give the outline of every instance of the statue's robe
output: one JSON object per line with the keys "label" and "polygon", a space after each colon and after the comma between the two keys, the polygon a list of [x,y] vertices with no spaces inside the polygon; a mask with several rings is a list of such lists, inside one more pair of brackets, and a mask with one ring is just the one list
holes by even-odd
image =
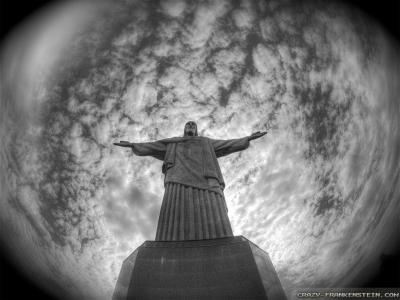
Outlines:
{"label": "statue's robe", "polygon": [[228,140],[216,140],[204,137],[177,137],[146,143],[133,143],[132,149],[135,154],[141,156],[151,156],[163,161],[162,171],[165,175],[165,192],[159,218],[156,236],[156,240],[166,241],[207,239],[231,236],[233,235],[228,216],[223,192],[225,185],[217,158],[228,154],[246,149],[249,145],[248,137]]}

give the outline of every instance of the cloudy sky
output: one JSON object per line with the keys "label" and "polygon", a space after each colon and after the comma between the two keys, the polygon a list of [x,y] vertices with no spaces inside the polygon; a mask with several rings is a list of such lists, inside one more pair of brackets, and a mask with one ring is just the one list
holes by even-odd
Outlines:
{"label": "cloudy sky", "polygon": [[287,293],[297,288],[340,286],[362,282],[359,271],[376,272],[381,252],[389,253],[395,236],[399,236],[399,187],[400,125],[398,45],[391,41],[375,23],[355,11],[339,5],[283,1],[174,1],[132,1],[115,4],[104,2],[67,2],[44,11],[1,46],[2,70],[0,120],[1,238],[12,241],[8,247],[43,284],[62,287],[73,297],[104,299],[110,298],[123,260],[144,241],[154,239],[163,192],[162,162],[146,157],[136,157],[129,150],[112,146],[115,141],[143,142],[181,135],[186,121],[196,120],[201,135],[220,139],[239,138],[270,127],[268,135],[251,143],[250,149],[219,159],[226,184],[225,194],[234,235],[243,235],[268,252]]}

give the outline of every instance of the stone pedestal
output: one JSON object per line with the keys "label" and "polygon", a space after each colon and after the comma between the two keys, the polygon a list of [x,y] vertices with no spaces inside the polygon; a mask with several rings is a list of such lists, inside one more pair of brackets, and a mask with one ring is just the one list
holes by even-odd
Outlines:
{"label": "stone pedestal", "polygon": [[134,251],[123,263],[119,277],[114,291],[113,300],[156,299],[255,299],[282,300],[286,298],[274,268],[267,253],[262,250],[248,240],[241,236],[206,240],[188,241],[175,241],[171,242],[147,241]]}

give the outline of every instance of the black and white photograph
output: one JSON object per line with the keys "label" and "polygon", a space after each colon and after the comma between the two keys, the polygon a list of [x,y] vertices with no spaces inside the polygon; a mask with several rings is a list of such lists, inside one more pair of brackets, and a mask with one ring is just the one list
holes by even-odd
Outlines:
{"label": "black and white photograph", "polygon": [[317,299],[400,299],[400,1],[321,0],[97,0],[34,1],[1,4],[0,87],[0,298],[6,300],[50,299],[55,300],[213,299],[250,299],[286,300]]}

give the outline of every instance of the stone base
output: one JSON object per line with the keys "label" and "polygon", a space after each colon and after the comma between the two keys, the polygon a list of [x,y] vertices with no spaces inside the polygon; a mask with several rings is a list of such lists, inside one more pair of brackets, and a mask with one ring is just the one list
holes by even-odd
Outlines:
{"label": "stone base", "polygon": [[152,299],[255,299],[284,300],[286,297],[274,268],[267,253],[262,250],[248,240],[241,236],[208,240],[164,242],[147,241],[134,251],[123,263],[119,277],[114,291],[113,300]]}

